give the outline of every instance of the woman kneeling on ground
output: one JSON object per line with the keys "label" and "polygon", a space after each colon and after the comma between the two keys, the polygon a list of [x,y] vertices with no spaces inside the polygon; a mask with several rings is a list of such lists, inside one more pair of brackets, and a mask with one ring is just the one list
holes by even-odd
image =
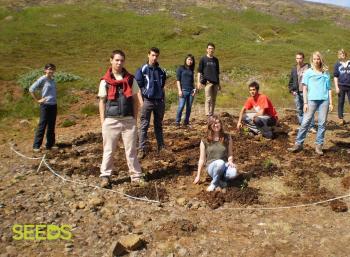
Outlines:
{"label": "woman kneeling on ground", "polygon": [[207,133],[207,137],[201,140],[200,147],[200,158],[199,158],[197,175],[193,183],[195,184],[199,183],[200,179],[200,175],[205,163],[208,174],[212,177],[212,181],[206,191],[213,191],[217,188],[221,188],[226,187],[227,183],[225,182],[229,179],[234,179],[237,175],[236,165],[231,161],[233,161],[232,152],[232,139],[230,135],[224,132],[223,126],[221,121],[218,116],[214,115],[209,118],[208,122]]}

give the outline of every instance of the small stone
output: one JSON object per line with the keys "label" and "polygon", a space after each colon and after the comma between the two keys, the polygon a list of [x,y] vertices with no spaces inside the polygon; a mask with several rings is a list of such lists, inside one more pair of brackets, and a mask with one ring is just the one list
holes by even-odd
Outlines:
{"label": "small stone", "polygon": [[24,119],[22,119],[19,123],[21,124],[19,125],[26,127],[30,126],[30,122],[28,120]]}
{"label": "small stone", "polygon": [[178,255],[182,257],[184,256],[188,256],[188,252],[185,248],[182,248],[178,249]]}
{"label": "small stone", "polygon": [[130,250],[136,250],[142,247],[144,243],[142,239],[139,235],[131,234],[130,235],[122,236],[120,237],[119,242],[120,243],[127,249]]}
{"label": "small stone", "polygon": [[17,256],[17,252],[16,247],[9,245],[10,246],[6,246],[6,251],[10,256],[13,255]]}
{"label": "small stone", "polygon": [[64,197],[68,199],[71,199],[75,197],[75,195],[74,191],[73,191],[70,189],[62,189],[62,191],[61,191]]}
{"label": "small stone", "polygon": [[84,209],[86,207],[86,203],[83,201],[79,201],[77,205],[78,209]]}
{"label": "small stone", "polygon": [[181,206],[182,206],[186,205],[188,201],[187,200],[186,198],[181,197],[176,199],[176,203]]}
{"label": "small stone", "polygon": [[6,16],[4,19],[4,20],[9,21],[13,20],[13,16]]}
{"label": "small stone", "polygon": [[111,254],[109,256],[115,257],[123,255],[127,253],[127,250],[125,248],[120,242],[116,241],[114,242],[113,242],[110,248],[110,252]]}
{"label": "small stone", "polygon": [[93,197],[89,200],[89,206],[93,208],[100,206],[102,206],[104,203],[103,199],[102,199],[98,197],[95,196]]}

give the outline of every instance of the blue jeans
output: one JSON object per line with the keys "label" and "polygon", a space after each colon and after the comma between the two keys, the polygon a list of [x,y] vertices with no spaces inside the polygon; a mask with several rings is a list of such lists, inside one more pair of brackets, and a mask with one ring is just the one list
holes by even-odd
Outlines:
{"label": "blue jeans", "polygon": [[[302,124],[304,112],[303,109],[304,103],[303,96],[303,92],[298,92],[294,97],[295,104],[297,112],[297,116],[299,124],[300,125]],[[314,116],[311,121],[310,129],[315,127]]]}
{"label": "blue jeans", "polygon": [[186,113],[184,123],[185,125],[189,124],[189,120],[191,112],[191,109],[194,98],[192,95],[192,90],[182,90],[182,97],[179,97],[179,103],[177,111],[176,119],[176,123],[180,123],[183,109],[186,104]]}
{"label": "blue jeans", "polygon": [[324,141],[324,137],[326,129],[326,123],[328,112],[329,105],[329,101],[327,100],[309,100],[308,103],[308,110],[305,114],[296,139],[296,144],[301,145],[303,144],[306,137],[307,132],[312,120],[314,119],[314,115],[317,110],[319,112],[318,119],[318,128],[316,137],[316,141],[315,143],[319,145],[323,145]]}
{"label": "blue jeans", "polygon": [[218,187],[219,185],[219,181],[222,180],[223,180],[224,173],[226,169],[225,163],[223,160],[219,159],[212,162],[208,165],[207,170],[208,173],[212,178],[211,184],[215,185],[215,187]]}

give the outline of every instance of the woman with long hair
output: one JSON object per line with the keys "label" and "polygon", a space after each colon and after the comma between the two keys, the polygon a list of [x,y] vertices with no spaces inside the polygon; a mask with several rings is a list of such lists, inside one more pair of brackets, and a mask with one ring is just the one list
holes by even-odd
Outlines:
{"label": "woman with long hair", "polygon": [[338,51],[338,60],[334,67],[334,81],[336,92],[338,95],[338,114],[339,122],[340,126],[345,124],[343,111],[344,112],[345,95],[347,95],[349,103],[350,101],[350,61],[347,57],[347,52],[343,49],[342,49]]}
{"label": "woman with long hair", "polygon": [[307,134],[310,123],[313,118],[316,111],[318,111],[318,128],[316,136],[316,145],[315,150],[318,155],[324,155],[322,150],[326,128],[326,123],[328,112],[333,110],[331,88],[331,83],[327,65],[326,65],[320,52],[316,51],[312,55],[310,59],[311,67],[305,73],[302,80],[303,86],[304,108],[304,112],[305,114],[297,136],[295,144],[292,148],[287,149],[292,152],[297,152],[303,150],[303,144]]}
{"label": "woman with long hair", "polygon": [[179,103],[176,118],[176,125],[179,126],[180,124],[183,109],[186,104],[186,113],[184,121],[184,125],[189,125],[189,121],[190,117],[192,104],[195,96],[196,92],[194,85],[194,74],[195,60],[194,55],[188,54],[185,59],[184,64],[178,68],[176,73],[177,77],[177,82],[176,80],[178,91],[179,99]]}
{"label": "woman with long hair", "polygon": [[232,148],[232,139],[230,135],[224,132],[223,124],[219,117],[214,115],[208,118],[208,122],[207,133],[206,138],[201,140],[200,147],[200,155],[198,164],[198,168],[196,177],[193,183],[195,184],[199,183],[200,179],[201,172],[205,165],[207,169],[208,174],[212,177],[212,181],[206,191],[213,191],[217,188],[222,188],[226,186],[226,180],[236,177],[237,173],[235,164],[233,163]]}

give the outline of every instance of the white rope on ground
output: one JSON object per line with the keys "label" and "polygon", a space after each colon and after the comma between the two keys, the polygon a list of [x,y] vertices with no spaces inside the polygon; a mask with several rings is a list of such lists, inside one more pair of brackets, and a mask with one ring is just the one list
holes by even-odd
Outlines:
{"label": "white rope on ground", "polygon": [[46,165],[50,172],[61,179],[65,182],[70,182],[76,184],[77,184],[102,190],[116,193],[132,199],[143,201],[154,203],[160,203],[159,201],[151,200],[150,200],[146,198],[141,198],[133,196],[123,193],[121,193],[117,191],[111,189],[105,188],[99,187],[101,186],[87,184],[83,182],[76,181],[69,179],[65,178],[52,169],[46,161],[47,160],[44,160],[44,164]]}
{"label": "white rope on ground", "polygon": [[[274,210],[287,209],[307,207],[313,206],[334,201],[337,200],[346,198],[350,197],[350,194],[346,195],[336,197],[329,199],[311,203],[287,206],[267,207],[247,207],[249,208],[235,207],[231,208],[227,207],[220,208],[220,210],[256,210]],[[34,158],[37,159],[43,159],[42,160],[40,164],[44,163],[51,173],[58,177],[65,182],[69,182],[93,188],[102,190],[116,193],[131,199],[149,202],[154,203],[160,203],[159,201],[151,200],[150,200],[146,198],[142,198],[136,197],[110,189],[99,187],[101,186],[87,184],[83,182],[76,181],[69,179],[65,178],[52,169],[47,162],[45,158],[46,154],[43,157],[39,158]],[[31,159],[33,159],[20,153],[11,147],[11,148],[15,153],[24,158]],[[38,171],[40,167],[40,166],[39,166]]]}
{"label": "white rope on ground", "polygon": [[21,157],[28,159],[35,160],[41,159],[41,161],[37,171],[38,173],[43,163],[48,168],[50,172],[61,179],[62,181],[67,182],[71,182],[71,183],[85,186],[94,188],[119,194],[125,197],[136,200],[148,202],[153,203],[160,203],[160,201],[152,200],[150,200],[146,198],[140,198],[116,191],[111,189],[105,188],[99,187],[101,186],[87,184],[83,182],[75,181],[64,177],[52,169],[49,165],[46,160],[46,154],[39,158],[36,158],[28,157],[17,151],[11,146],[11,150]]}
{"label": "white rope on ground", "polygon": [[38,160],[43,158],[41,157],[28,157],[17,151],[13,148],[13,145],[10,145],[10,149],[18,155],[24,158],[31,160]]}
{"label": "white rope on ground", "polygon": [[350,194],[346,195],[340,196],[337,197],[321,201],[305,204],[294,205],[288,206],[267,207],[251,207],[245,208],[237,207],[224,207],[219,210],[273,210],[288,209],[297,208],[308,207],[317,205],[330,202],[337,200],[346,198],[350,197]]}

